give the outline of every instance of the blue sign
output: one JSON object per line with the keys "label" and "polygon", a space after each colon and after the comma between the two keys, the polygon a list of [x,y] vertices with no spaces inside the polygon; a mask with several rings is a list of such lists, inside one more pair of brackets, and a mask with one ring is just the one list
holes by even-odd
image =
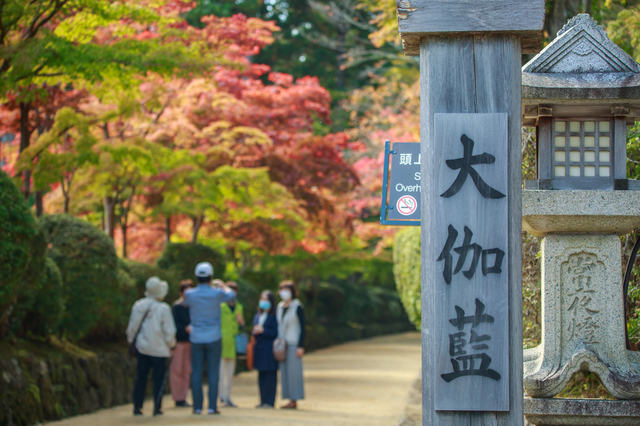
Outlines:
{"label": "blue sign", "polygon": [[392,149],[390,141],[385,142],[385,156],[380,224],[385,225],[399,225],[420,226],[420,221],[421,161],[420,142],[394,142]]}

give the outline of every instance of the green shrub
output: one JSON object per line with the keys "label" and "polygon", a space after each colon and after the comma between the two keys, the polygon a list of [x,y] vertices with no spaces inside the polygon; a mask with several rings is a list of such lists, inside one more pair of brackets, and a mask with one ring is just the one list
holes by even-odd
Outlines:
{"label": "green shrub", "polygon": [[110,299],[105,301],[100,317],[97,323],[87,334],[84,341],[111,341],[124,340],[132,305],[133,305],[138,298],[138,290],[134,279],[130,276],[128,267],[122,259],[118,259],[117,276],[118,290]]}
{"label": "green shrub", "polygon": [[[122,270],[128,274],[133,281],[135,292],[135,297],[132,303],[136,300],[144,296],[146,280],[153,276],[157,276],[162,280],[167,281],[169,287],[169,291],[165,299],[166,302],[170,304],[179,297],[179,278],[171,272],[156,266],[138,262],[126,259],[120,262]],[[130,311],[131,306],[128,307]]]}
{"label": "green shrub", "polygon": [[28,209],[23,196],[13,182],[6,173],[0,170],[0,301],[0,337],[6,333],[12,306],[19,296],[20,287],[23,283],[30,260],[30,251],[32,247],[32,239],[36,234],[37,229],[33,218]]}
{"label": "green shrub", "polygon": [[354,313],[345,311],[345,303],[347,292],[342,285],[324,282],[321,282],[315,285],[310,283],[299,287],[300,293],[300,299],[304,302],[306,302],[307,314],[319,321],[324,322],[344,322],[349,313]]}
{"label": "green shrub", "polygon": [[68,215],[48,215],[40,219],[39,224],[49,243],[49,256],[54,260],[60,271],[62,279],[65,308],[60,330],[74,340],[82,338],[97,324],[102,315],[106,315],[116,299],[119,290],[118,279],[118,260],[112,240],[100,230],[87,222]]}
{"label": "green shrub", "polygon": [[374,287],[368,289],[368,296],[375,313],[376,322],[381,323],[397,323],[408,322],[408,318],[397,291],[384,288]]}
{"label": "green shrub", "polygon": [[201,262],[210,262],[214,268],[214,277],[224,279],[225,267],[226,267],[223,255],[212,248],[208,246],[196,243],[180,243],[178,244],[168,244],[157,262],[159,267],[168,271],[179,280],[186,279],[195,279],[194,273],[196,265]]}
{"label": "green shrub", "polygon": [[236,281],[238,285],[238,301],[244,306],[244,318],[247,325],[245,330],[250,331],[254,315],[257,311],[257,307],[260,296],[260,291],[257,290],[255,286],[243,279],[240,279]]}
{"label": "green shrub", "polygon": [[20,328],[23,334],[31,334],[39,336],[47,336],[57,333],[63,314],[64,307],[63,298],[63,285],[60,272],[53,259],[46,257],[44,269],[38,280],[38,285],[27,296],[25,301],[19,305],[25,312],[24,318],[21,322]]}
{"label": "green shrub", "polygon": [[401,300],[407,314],[411,322],[419,329],[421,324],[421,252],[420,227],[409,227],[397,233],[395,237],[393,253],[394,269],[394,273],[397,289]]}

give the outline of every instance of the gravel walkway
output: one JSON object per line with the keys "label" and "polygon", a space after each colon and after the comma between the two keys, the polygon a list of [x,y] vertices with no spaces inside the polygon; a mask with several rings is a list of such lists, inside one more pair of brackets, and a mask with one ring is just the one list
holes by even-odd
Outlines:
{"label": "gravel walkway", "polygon": [[[193,415],[189,408],[175,408],[170,396],[164,398],[164,415],[155,418],[149,415],[133,417],[131,404],[47,424],[58,426],[67,426],[188,425],[208,425],[212,424],[276,426],[284,425],[377,426],[397,426],[401,421],[411,386],[420,368],[420,333],[414,332],[353,342],[314,352],[304,357],[306,399],[300,402],[298,411],[253,409],[258,402],[257,379],[256,372],[243,373],[235,377],[232,398],[239,408],[222,408],[221,416]],[[144,408],[145,413],[152,412],[152,403],[147,401]],[[275,405],[282,405],[279,398]]]}

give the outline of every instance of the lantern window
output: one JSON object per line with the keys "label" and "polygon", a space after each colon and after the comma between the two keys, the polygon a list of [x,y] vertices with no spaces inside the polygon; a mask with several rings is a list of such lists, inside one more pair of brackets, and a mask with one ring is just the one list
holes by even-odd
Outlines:
{"label": "lantern window", "polygon": [[552,127],[554,144],[553,169],[555,178],[597,177],[610,177],[612,161],[611,146],[611,121],[574,120],[555,119]]}

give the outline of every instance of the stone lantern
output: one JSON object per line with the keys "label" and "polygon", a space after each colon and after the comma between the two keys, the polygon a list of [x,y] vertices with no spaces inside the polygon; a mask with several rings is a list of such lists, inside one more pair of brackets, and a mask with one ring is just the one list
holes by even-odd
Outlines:
{"label": "stone lantern", "polygon": [[[636,401],[591,401],[550,399],[565,388],[573,374],[579,371],[589,371],[597,375],[604,387],[618,400],[640,400],[640,353],[627,350],[620,237],[640,226],[640,182],[627,179],[626,130],[640,115],[640,65],[608,38],[604,30],[587,14],[581,14],[569,21],[559,32],[557,38],[522,68],[522,103],[523,125],[537,127],[537,180],[524,182],[522,219],[524,230],[542,238],[542,344],[524,352],[524,389],[532,399],[525,400],[525,412],[529,421],[538,425],[587,424],[640,424],[640,404]],[[580,419],[569,419],[573,414]]]}

